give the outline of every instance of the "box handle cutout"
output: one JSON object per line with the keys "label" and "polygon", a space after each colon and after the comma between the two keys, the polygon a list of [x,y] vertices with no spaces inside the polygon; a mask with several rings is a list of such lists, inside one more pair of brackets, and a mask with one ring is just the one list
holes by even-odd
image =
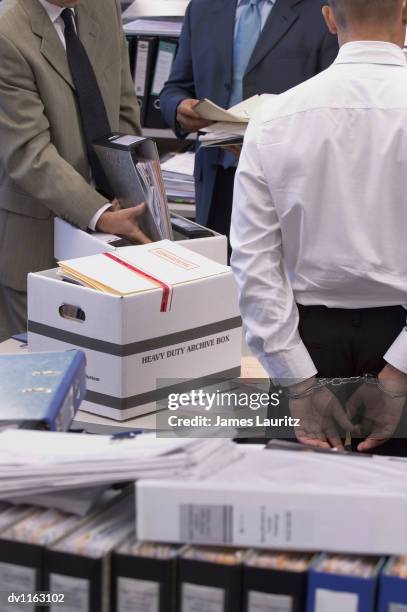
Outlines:
{"label": "box handle cutout", "polygon": [[84,311],[80,308],[76,306],[68,304],[62,304],[59,308],[59,313],[62,318],[80,323],[86,322],[86,316]]}

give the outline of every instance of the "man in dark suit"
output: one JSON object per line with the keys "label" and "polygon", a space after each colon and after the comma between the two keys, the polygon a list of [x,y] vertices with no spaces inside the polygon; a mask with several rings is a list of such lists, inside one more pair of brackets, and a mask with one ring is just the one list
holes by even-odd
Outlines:
{"label": "man in dark suit", "polygon": [[[338,53],[338,39],[328,32],[321,12],[322,0],[192,0],[187,11],[179,48],[170,78],[161,94],[161,107],[164,118],[180,138],[207,125],[192,110],[198,99],[207,98],[224,108],[257,94],[270,93],[279,94],[310,78],[331,65]],[[197,194],[197,221],[222,233],[229,234],[236,163],[219,149],[201,150],[197,156],[195,171]]]}

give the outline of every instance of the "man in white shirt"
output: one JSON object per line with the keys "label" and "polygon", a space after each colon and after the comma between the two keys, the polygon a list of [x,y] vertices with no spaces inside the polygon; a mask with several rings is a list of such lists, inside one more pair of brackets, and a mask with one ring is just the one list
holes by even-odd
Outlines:
{"label": "man in white shirt", "polygon": [[[338,415],[338,404],[327,387],[319,388],[317,377],[354,377],[369,373],[378,376],[378,384],[364,384],[349,401],[349,415],[354,417],[363,399],[365,409],[360,431],[366,439],[357,449],[364,452],[380,446],[393,435],[401,415],[407,392],[407,343],[406,312],[402,305],[407,305],[407,67],[403,52],[407,19],[406,0],[332,0],[322,10],[331,33],[338,33],[341,48],[338,58],[330,68],[305,83],[265,103],[249,126],[236,178],[231,238],[233,250],[232,264],[240,290],[241,308],[249,344],[275,382],[287,387],[291,411],[307,420],[313,414],[313,423],[296,432],[301,441],[323,447],[342,446],[332,421],[339,420],[346,429],[352,427],[345,415]],[[324,425],[328,407],[334,407],[337,418]],[[318,436],[316,432],[316,413],[320,413]]]}
{"label": "man in white shirt", "polygon": [[28,273],[53,267],[53,216],[59,216],[84,229],[90,228],[121,235],[135,241],[147,241],[137,224],[144,207],[121,210],[109,188],[92,146],[95,140],[117,131],[140,135],[139,108],[131,78],[127,45],[122,27],[120,6],[113,0],[14,0],[0,18],[0,323],[0,341],[26,328],[26,282]]}

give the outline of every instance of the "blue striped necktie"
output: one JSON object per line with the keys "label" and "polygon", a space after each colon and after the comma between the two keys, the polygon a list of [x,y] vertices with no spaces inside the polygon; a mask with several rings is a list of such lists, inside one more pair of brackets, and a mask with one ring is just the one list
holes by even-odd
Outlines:
{"label": "blue striped necktie", "polygon": [[262,20],[260,8],[259,4],[261,0],[250,0],[249,4],[245,7],[240,16],[235,37],[234,46],[233,75],[233,83],[229,107],[236,105],[243,100],[243,79],[250,60],[259,38],[261,32]]}
{"label": "blue striped necktie", "polygon": [[[250,60],[260,35],[262,22],[259,3],[263,0],[250,0],[249,4],[245,7],[240,16],[238,23],[234,41],[233,78],[233,82],[231,94],[229,102],[229,107],[235,106],[243,100],[243,79]],[[220,164],[226,169],[237,165],[237,159],[233,154],[227,151],[223,151]]]}

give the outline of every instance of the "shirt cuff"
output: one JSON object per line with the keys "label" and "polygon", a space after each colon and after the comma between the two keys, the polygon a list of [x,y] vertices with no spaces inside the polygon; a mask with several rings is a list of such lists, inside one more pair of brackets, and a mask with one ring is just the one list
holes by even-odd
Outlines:
{"label": "shirt cuff", "polygon": [[107,210],[112,207],[112,203],[107,203],[99,209],[91,219],[88,224],[88,228],[92,231],[96,231],[96,227],[100,217]]}
{"label": "shirt cuff", "polygon": [[303,342],[299,342],[294,348],[276,353],[259,356],[259,360],[268,373],[274,383],[284,387],[299,383],[312,377],[317,374],[317,370],[309,353]]}
{"label": "shirt cuff", "polygon": [[407,374],[407,326],[400,334],[396,339],[384,356],[385,361],[394,367],[402,372]]}

